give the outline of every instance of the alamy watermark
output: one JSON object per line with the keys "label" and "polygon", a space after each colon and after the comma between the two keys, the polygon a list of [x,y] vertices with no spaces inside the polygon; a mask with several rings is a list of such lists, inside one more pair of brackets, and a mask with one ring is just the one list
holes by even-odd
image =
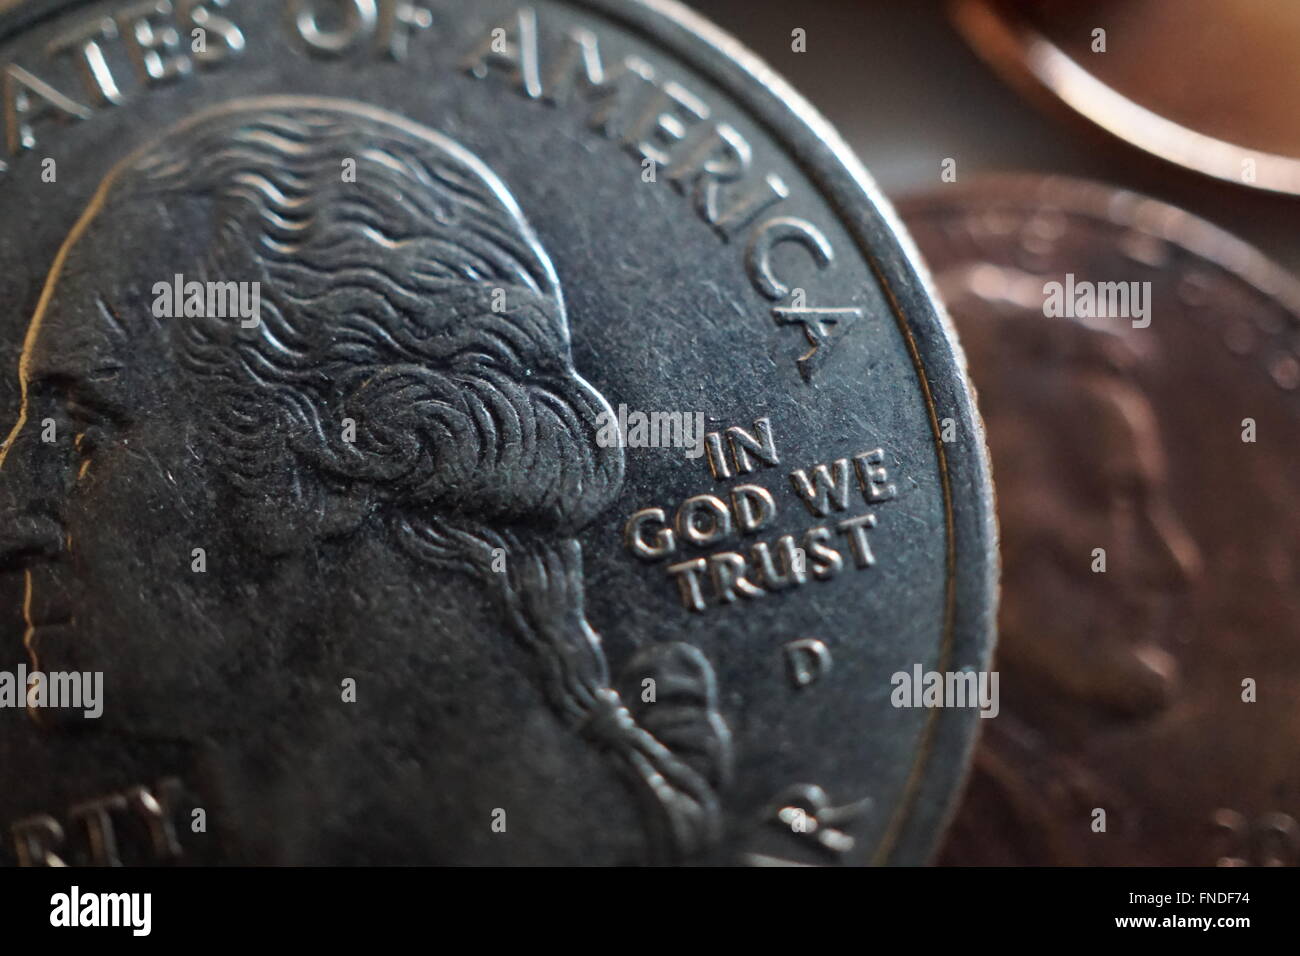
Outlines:
{"label": "alamy watermark", "polygon": [[704,455],[705,429],[705,415],[701,412],[670,412],[629,410],[625,404],[620,403],[616,414],[604,411],[597,416],[597,444],[602,447],[649,448],[684,448],[686,458],[696,459]]}
{"label": "alamy watermark", "polygon": [[67,893],[57,893],[51,896],[50,926],[58,928],[127,928],[137,937],[150,935],[151,929],[152,894],[147,892],[122,892],[118,893],[82,891],[78,885],[72,885]]}
{"label": "alamy watermark", "polygon": [[891,704],[897,708],[917,708],[978,707],[981,718],[994,718],[1000,712],[999,694],[999,674],[995,671],[964,670],[953,672],[925,671],[920,663],[914,665],[911,672],[897,671],[891,677]]}
{"label": "alamy watermark", "polygon": [[19,664],[16,672],[0,671],[0,708],[55,709],[81,709],[86,719],[98,719],[103,714],[103,672],[51,672],[33,671],[29,673],[25,664]]}
{"label": "alamy watermark", "polygon": [[186,280],[182,274],[176,274],[171,281],[160,281],[153,286],[154,302],[151,310],[156,318],[238,318],[242,328],[252,328],[260,324],[261,282],[211,281]]}
{"label": "alamy watermark", "polygon": [[1147,328],[1151,322],[1150,312],[1152,299],[1151,281],[1094,282],[1085,280],[1077,282],[1073,273],[1066,273],[1065,282],[1051,281],[1043,285],[1044,304],[1042,308],[1046,317],[1083,318],[1131,318],[1133,328]]}

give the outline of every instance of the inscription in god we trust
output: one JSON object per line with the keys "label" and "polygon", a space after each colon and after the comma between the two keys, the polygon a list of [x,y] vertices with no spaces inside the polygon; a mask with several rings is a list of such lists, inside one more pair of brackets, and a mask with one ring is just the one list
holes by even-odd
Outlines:
{"label": "inscription in god we trust", "polygon": [[143,0],[77,19],[45,46],[43,61],[0,64],[0,98],[3,102],[4,158],[0,158],[0,177],[11,174],[17,156],[40,147],[45,125],[87,120],[138,95],[247,58],[256,39],[248,12],[268,8],[278,10],[277,29],[288,33],[275,52],[360,65],[369,62],[403,63],[417,42],[456,57],[462,79],[503,82],[529,100],[582,115],[588,129],[619,146],[674,189],[723,242],[736,244],[740,264],[775,325],[800,332],[806,346],[796,343],[792,356],[804,381],[810,381],[864,312],[857,305],[820,299],[817,280],[835,268],[835,246],[819,225],[788,211],[792,192],[782,176],[756,162],[752,144],[698,95],[635,54],[611,59],[592,30],[546,23],[532,6],[521,6],[502,22],[458,38],[415,0],[287,0],[265,7],[250,0]]}
{"label": "inscription in god we trust", "polygon": [[[731,485],[725,494],[703,493],[686,498],[673,510],[653,506],[634,512],[625,524],[624,543],[633,556],[647,562],[666,562],[666,575],[676,583],[684,608],[698,612],[801,586],[812,580],[829,581],[847,569],[867,570],[877,563],[870,532],[878,523],[874,507],[896,499],[898,492],[885,465],[885,450],[876,447],[826,462],[809,464],[788,472],[788,483],[778,496],[764,484],[748,480]],[[782,466],[770,419],[760,418],[748,429],[735,426],[705,436],[705,458],[715,481],[728,481]],[[744,539],[769,529],[780,516],[779,498],[792,496],[817,522],[798,535],[789,533],[747,544]],[[710,551],[693,557],[691,551]]]}

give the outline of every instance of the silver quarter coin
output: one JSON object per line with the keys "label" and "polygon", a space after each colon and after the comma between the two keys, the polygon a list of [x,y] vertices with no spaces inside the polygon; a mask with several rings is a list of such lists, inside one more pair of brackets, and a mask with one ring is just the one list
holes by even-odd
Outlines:
{"label": "silver quarter coin", "polygon": [[991,646],[995,560],[989,473],[961,359],[898,224],[836,134],[758,60],[681,7],[662,2],[375,0],[12,3],[0,23],[4,134],[0,184],[0,409],[11,423],[0,463],[8,615],[0,691],[0,818],[8,862],[735,864],[919,863],[928,860],[967,762]]}

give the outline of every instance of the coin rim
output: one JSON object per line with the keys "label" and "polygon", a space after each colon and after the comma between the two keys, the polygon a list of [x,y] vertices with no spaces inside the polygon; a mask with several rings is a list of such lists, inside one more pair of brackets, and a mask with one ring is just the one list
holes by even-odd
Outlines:
{"label": "coin rim", "polygon": [[[1300,157],[1274,153],[1213,136],[1174,121],[1138,103],[1090,71],[1019,12],[1000,0],[949,0],[950,18],[969,46],[992,71],[1034,101],[1083,120],[1118,141],[1187,171],[1244,188],[1288,196],[1300,196]],[[1254,159],[1256,179],[1250,183],[1241,178],[1241,159]]]}

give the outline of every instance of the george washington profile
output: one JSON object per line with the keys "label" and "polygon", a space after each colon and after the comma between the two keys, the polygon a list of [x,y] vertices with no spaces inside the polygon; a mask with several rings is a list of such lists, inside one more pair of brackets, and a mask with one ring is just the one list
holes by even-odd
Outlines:
{"label": "george washington profile", "polygon": [[[941,272],[936,281],[961,325],[963,343],[977,383],[997,479],[1003,590],[996,669],[1002,674],[1003,714],[985,730],[961,810],[950,833],[945,863],[1058,865],[1098,858],[1098,835],[1086,824],[1095,808],[1125,806],[1132,781],[1107,771],[1104,755],[1115,737],[1166,719],[1186,702],[1187,690],[1178,669],[1176,611],[1203,564],[1199,547],[1185,526],[1170,490],[1167,438],[1142,377],[1144,357],[1124,328],[1084,317],[1044,317],[1038,297],[1044,283],[1039,275],[982,263]],[[1062,820],[1084,820],[1080,827],[1062,825]]]}
{"label": "george washington profile", "polygon": [[[247,841],[277,859],[418,860],[488,847],[490,812],[549,783],[609,773],[629,820],[636,805],[656,860],[681,860],[709,846],[720,830],[719,790],[730,756],[711,665],[687,644],[642,649],[616,678],[585,612],[581,534],[612,502],[623,482],[623,450],[597,442],[598,419],[611,406],[574,368],[563,295],[552,263],[506,187],[480,160],[447,136],[351,101],[278,96],[232,102],[187,119],[114,167],[58,254],[32,320],[21,361],[22,412],[0,455],[0,481],[10,509],[4,559],[27,573],[26,648],[38,665],[106,671],[103,731],[189,740],[231,756],[216,764],[280,821]],[[179,282],[257,284],[256,322],[197,308],[155,315],[154,287]],[[575,812],[557,809],[551,843],[563,843]],[[340,703],[340,681],[354,680],[355,704]],[[320,818],[286,823],[302,807],[319,807]],[[360,826],[372,842],[360,851],[347,842]],[[654,702],[639,694],[648,678],[660,688]],[[472,838],[447,835],[482,820]]]}

